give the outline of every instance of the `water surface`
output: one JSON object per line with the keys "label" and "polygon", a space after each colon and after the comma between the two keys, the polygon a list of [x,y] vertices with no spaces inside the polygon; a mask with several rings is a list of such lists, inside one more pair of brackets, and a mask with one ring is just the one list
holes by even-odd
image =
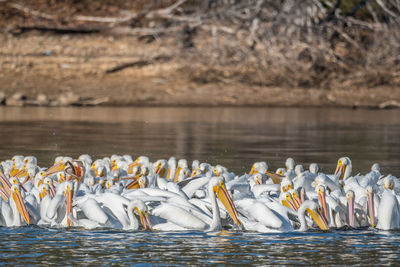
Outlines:
{"label": "water surface", "polygon": [[[214,164],[222,164],[238,174],[248,171],[254,161],[267,161],[271,169],[283,167],[285,159],[290,156],[306,167],[316,161],[324,172],[333,173],[338,157],[349,156],[352,160],[354,173],[368,171],[373,163],[379,162],[383,172],[400,176],[400,110],[303,109],[260,108],[95,108],[0,108],[0,161],[17,154],[37,156],[40,165],[49,166],[57,155],[66,155],[77,157],[85,152],[96,158],[114,154],[147,155],[153,160],[173,156],[190,160],[197,159]],[[0,228],[0,262],[10,264],[47,264],[56,262],[62,264],[88,264],[99,265],[144,263],[189,265],[273,264],[278,263],[293,264],[377,265],[400,262],[400,234],[396,232],[379,232],[373,229],[332,231],[327,233],[317,232],[270,234],[235,232],[205,233],[201,232],[168,233],[132,232],[121,232],[105,230],[89,231],[82,230],[48,229],[31,226],[19,228]]]}

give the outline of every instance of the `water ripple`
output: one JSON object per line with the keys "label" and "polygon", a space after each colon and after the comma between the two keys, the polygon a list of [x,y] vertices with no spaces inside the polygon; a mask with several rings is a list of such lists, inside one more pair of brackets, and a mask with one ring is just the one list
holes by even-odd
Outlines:
{"label": "water ripple", "polygon": [[400,242],[400,232],[385,232],[366,230],[357,231],[353,230],[340,230],[327,233],[318,232],[270,234],[264,234],[226,231],[210,233],[198,232],[129,232],[102,230],[92,231],[81,230],[48,229],[32,226],[19,228],[0,228],[0,256],[2,264],[48,264],[52,263],[71,264],[93,264],[98,265],[127,264],[188,265],[222,265],[245,264],[261,265],[270,264],[303,265],[355,265],[391,264],[400,261],[400,253],[398,249]]}

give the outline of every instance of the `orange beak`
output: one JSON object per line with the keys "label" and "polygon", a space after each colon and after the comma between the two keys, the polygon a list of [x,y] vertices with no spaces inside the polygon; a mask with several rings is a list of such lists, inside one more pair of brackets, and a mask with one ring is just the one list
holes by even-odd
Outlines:
{"label": "orange beak", "polygon": [[318,195],[318,199],[322,209],[322,214],[326,222],[330,221],[329,220],[329,217],[326,202],[326,195],[324,191],[320,191],[319,189]]}
{"label": "orange beak", "polygon": [[350,197],[348,198],[347,199],[348,208],[349,220],[349,225],[354,228],[354,198]]}
{"label": "orange beak", "polygon": [[140,186],[138,181],[139,179],[135,177],[134,176],[133,181],[126,185],[126,189],[136,189],[140,188]]}
{"label": "orange beak", "polygon": [[367,192],[368,209],[370,221],[371,226],[374,227],[375,227],[375,218],[374,201],[374,193]]}
{"label": "orange beak", "polygon": [[62,171],[64,171],[66,165],[62,163],[58,163],[58,164],[52,166],[48,169],[46,171],[44,177],[46,177],[52,174]]}
{"label": "orange beak", "polygon": [[71,219],[70,221],[69,216],[72,212],[72,205],[73,191],[68,187],[67,186],[66,193],[67,209],[67,226],[70,227],[71,225]]}
{"label": "orange beak", "polygon": [[242,224],[241,223],[238,218],[238,213],[234,203],[232,199],[227,191],[224,183],[221,183],[221,185],[214,188],[214,191],[225,207],[228,212],[230,216],[233,220],[237,226],[241,227]]}
{"label": "orange beak", "polygon": [[13,199],[17,207],[17,209],[20,214],[28,225],[30,224],[30,220],[29,215],[27,211],[26,207],[23,201],[21,194],[18,190],[15,190],[12,194]]}

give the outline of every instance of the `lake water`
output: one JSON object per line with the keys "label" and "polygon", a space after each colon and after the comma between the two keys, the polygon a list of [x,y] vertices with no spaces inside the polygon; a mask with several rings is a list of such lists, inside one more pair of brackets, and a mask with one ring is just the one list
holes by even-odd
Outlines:
{"label": "lake water", "polygon": [[[66,155],[77,157],[85,152],[96,158],[116,154],[147,155],[153,160],[174,156],[178,158],[197,159],[214,164],[220,164],[237,173],[248,171],[254,161],[267,161],[271,170],[283,166],[287,157],[291,157],[306,167],[313,162],[317,162],[323,172],[333,173],[338,157],[349,156],[352,160],[354,173],[369,171],[372,164],[376,162],[380,163],[382,173],[400,176],[400,110],[388,110],[245,108],[110,108],[106,107],[84,108],[0,108],[0,161],[17,154],[37,156],[40,165],[49,166],[57,155]],[[0,228],[0,262],[10,264],[45,264],[57,262],[63,264],[117,264],[152,263],[157,265],[254,264],[264,265],[277,263],[294,264],[354,264],[377,265],[400,262],[400,234],[396,232],[380,232],[373,229],[332,231],[327,233],[317,232],[274,234],[263,234],[240,232],[205,233],[201,232],[170,233],[67,230],[44,229],[33,226],[18,228]]]}

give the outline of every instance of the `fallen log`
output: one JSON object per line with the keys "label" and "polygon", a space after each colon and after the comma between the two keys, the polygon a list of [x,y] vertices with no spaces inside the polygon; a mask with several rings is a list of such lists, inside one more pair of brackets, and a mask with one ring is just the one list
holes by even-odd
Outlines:
{"label": "fallen log", "polygon": [[125,63],[120,65],[118,65],[110,69],[106,70],[106,72],[104,73],[108,74],[120,71],[126,68],[133,67],[142,67],[148,65],[154,64],[154,63],[162,61],[163,62],[168,61],[173,57],[171,56],[164,55],[160,55],[151,59],[147,59],[139,60],[132,62]]}

